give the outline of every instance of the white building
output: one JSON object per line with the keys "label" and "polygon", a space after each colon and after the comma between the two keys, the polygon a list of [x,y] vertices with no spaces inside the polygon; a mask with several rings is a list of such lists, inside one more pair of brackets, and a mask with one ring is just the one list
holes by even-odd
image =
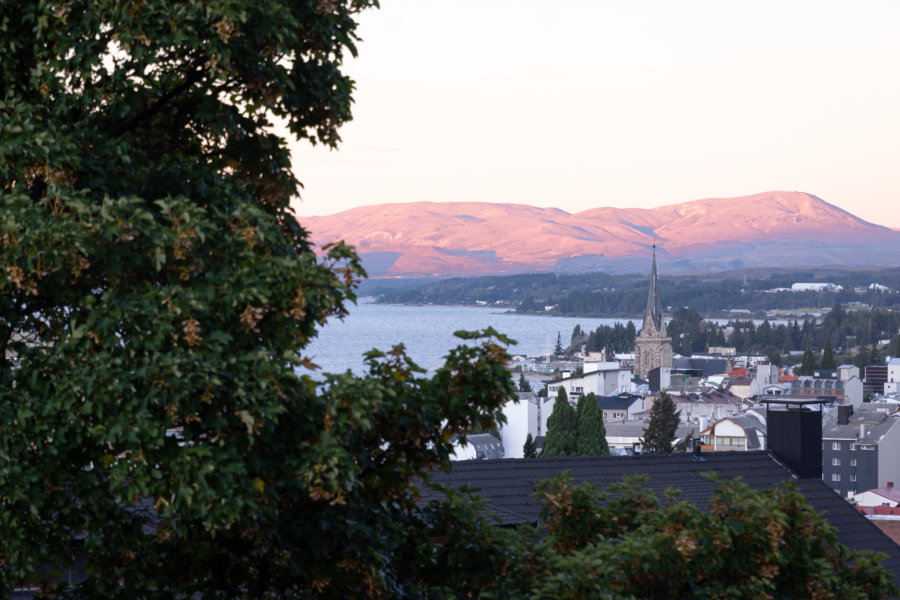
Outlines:
{"label": "white building", "polygon": [[545,407],[547,412],[552,411],[552,403],[546,403],[532,392],[518,392],[518,402],[507,402],[502,411],[506,419],[506,423],[500,429],[501,438],[505,458],[523,458],[523,448],[528,434],[530,433],[533,439],[546,434],[546,416],[541,417]]}
{"label": "white building", "polygon": [[574,402],[580,395],[592,393],[598,396],[607,396],[622,392],[631,391],[632,369],[620,366],[619,362],[584,362],[584,373],[580,375],[566,375],[562,378],[548,382],[548,399],[555,400],[559,393],[559,389],[565,389],[568,398]]}
{"label": "white building", "polygon": [[826,291],[833,292],[842,290],[843,286],[838,285],[831,283],[793,283],[790,290],[795,292],[808,291]]}
{"label": "white building", "polygon": [[900,358],[890,358],[887,362],[887,379],[884,385],[884,394],[895,394],[900,392]]}

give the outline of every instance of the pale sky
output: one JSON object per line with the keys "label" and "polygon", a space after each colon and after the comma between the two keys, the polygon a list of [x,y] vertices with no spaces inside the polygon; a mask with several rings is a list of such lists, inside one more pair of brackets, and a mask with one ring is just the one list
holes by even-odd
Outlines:
{"label": "pale sky", "polygon": [[877,224],[900,228],[900,1],[682,0],[382,0],[382,9],[361,14],[359,56],[345,67],[356,82],[354,120],[342,128],[343,142],[336,153],[304,144],[294,145],[294,168],[305,189],[295,207],[299,216],[331,214],[365,204],[423,201],[471,201],[521,203],[575,212],[601,206],[646,208],[712,197],[734,197],[772,190],[805,191]]}

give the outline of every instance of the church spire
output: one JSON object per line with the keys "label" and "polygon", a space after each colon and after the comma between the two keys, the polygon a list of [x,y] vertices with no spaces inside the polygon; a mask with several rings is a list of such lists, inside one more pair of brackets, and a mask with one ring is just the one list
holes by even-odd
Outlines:
{"label": "church spire", "polygon": [[662,314],[661,301],[659,296],[657,267],[655,250],[657,246],[654,244],[648,297],[647,306],[644,315],[644,320],[642,330],[650,326],[664,336],[665,334],[665,325]]}

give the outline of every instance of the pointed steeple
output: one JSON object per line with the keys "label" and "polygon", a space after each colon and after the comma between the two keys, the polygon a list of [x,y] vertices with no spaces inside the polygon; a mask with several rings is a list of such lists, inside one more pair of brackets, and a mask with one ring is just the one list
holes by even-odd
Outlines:
{"label": "pointed steeple", "polygon": [[649,325],[662,336],[666,335],[664,320],[662,314],[661,301],[659,296],[657,268],[655,250],[656,247],[654,243],[650,280],[650,284],[647,305],[644,316],[642,331],[647,329]]}

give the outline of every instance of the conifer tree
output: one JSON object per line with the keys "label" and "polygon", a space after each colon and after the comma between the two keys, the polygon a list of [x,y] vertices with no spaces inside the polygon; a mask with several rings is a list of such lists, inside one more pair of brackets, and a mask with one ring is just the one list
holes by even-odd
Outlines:
{"label": "conifer tree", "polygon": [[680,419],[674,402],[666,392],[662,391],[652,406],[650,420],[642,438],[643,452],[651,454],[672,453],[677,429]]}
{"label": "conifer tree", "polygon": [[525,393],[533,391],[530,383],[525,377],[523,372],[522,372],[519,379],[518,384],[518,391]]}
{"label": "conifer tree", "polygon": [[576,455],[581,456],[604,456],[609,454],[609,448],[602,416],[596,396],[592,393],[588,393],[580,398],[578,403],[577,416]]}
{"label": "conifer tree", "polygon": [[576,412],[569,402],[564,388],[560,388],[559,393],[554,403],[553,410],[547,422],[547,435],[541,453],[541,457],[552,457],[571,456],[575,454],[577,430],[577,421]]}
{"label": "conifer tree", "polygon": [[523,448],[523,458],[533,458],[537,457],[537,447],[532,435],[528,432]]}
{"label": "conifer tree", "polygon": [[558,335],[554,350],[554,356],[560,356],[564,354],[564,349],[562,345],[561,332],[558,332]]}
{"label": "conifer tree", "polygon": [[837,365],[834,357],[832,345],[830,337],[826,339],[820,369],[836,369]]}
{"label": "conifer tree", "polygon": [[800,368],[797,373],[799,375],[805,375],[812,376],[816,367],[816,361],[812,350],[808,344],[807,344],[805,348]]}

